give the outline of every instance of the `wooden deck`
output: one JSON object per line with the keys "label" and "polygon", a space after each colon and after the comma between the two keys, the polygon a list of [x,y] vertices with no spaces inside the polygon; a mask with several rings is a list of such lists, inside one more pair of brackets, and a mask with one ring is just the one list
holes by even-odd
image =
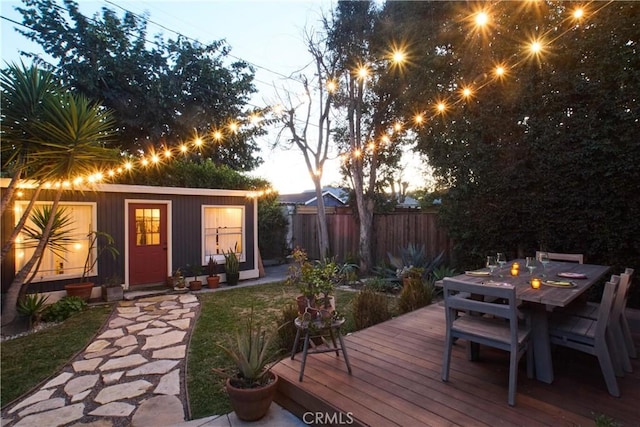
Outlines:
{"label": "wooden deck", "polygon": [[[513,426],[583,426],[594,425],[596,416],[605,415],[623,426],[640,426],[640,359],[633,360],[634,372],[618,379],[622,397],[614,398],[609,395],[596,358],[570,349],[556,348],[553,354],[555,381],[551,385],[527,378],[524,357],[521,362],[518,380],[516,407],[507,405],[508,379],[508,353],[482,347],[480,361],[472,362],[466,359],[466,342],[459,341],[454,347],[449,383],[441,382],[441,369],[444,338],[444,309],[439,303],[427,307],[344,337],[354,375],[349,377],[343,358],[331,353],[308,355],[303,383],[298,381],[301,353],[292,361],[288,357],[273,368],[281,378],[276,401],[302,419],[305,412],[330,413],[327,424],[386,426],[452,426]],[[640,342],[640,337],[635,335],[636,347]]]}

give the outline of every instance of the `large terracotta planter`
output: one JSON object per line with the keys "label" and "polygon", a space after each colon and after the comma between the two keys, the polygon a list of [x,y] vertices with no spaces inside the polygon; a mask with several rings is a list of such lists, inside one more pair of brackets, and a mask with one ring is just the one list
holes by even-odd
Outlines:
{"label": "large terracotta planter", "polygon": [[91,296],[91,293],[94,286],[94,282],[86,282],[82,283],[74,283],[65,285],[65,289],[67,293],[67,296],[76,296],[81,298],[85,301],[88,302]]}
{"label": "large terracotta planter", "polygon": [[277,391],[278,376],[271,371],[272,380],[269,384],[263,387],[250,389],[233,387],[231,378],[227,379],[226,384],[226,390],[229,396],[232,408],[240,420],[247,421],[255,421],[264,417],[268,411]]}

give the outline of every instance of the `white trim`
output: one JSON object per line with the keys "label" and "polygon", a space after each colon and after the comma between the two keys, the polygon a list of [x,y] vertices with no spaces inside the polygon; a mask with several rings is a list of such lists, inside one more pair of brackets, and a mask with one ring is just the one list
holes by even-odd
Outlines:
{"label": "white trim", "polygon": [[[70,201],[62,200],[58,202],[58,210],[67,206],[91,206],[91,224],[82,224],[82,226],[91,226],[91,231],[95,231],[99,230],[97,222],[97,202]],[[76,279],[82,277],[82,270],[84,267],[84,262],[79,266],[81,270],[80,273],[70,273],[59,275],[41,276],[35,275],[31,283],[41,283],[57,281],[69,279]],[[54,201],[43,200],[37,200],[32,207],[41,206],[52,206]],[[27,200],[16,200],[13,206],[21,206],[22,210],[31,202]],[[93,270],[88,272],[88,276],[91,277],[99,275],[99,266],[97,262]],[[17,263],[17,257],[14,256],[14,261],[13,265],[14,275],[18,274]],[[21,218],[16,215],[14,219],[16,223],[12,226],[15,227]],[[30,272],[28,278],[31,274]]]}
{"label": "white trim", "polygon": [[[247,251],[246,238],[247,229],[246,222],[246,206],[244,205],[209,204],[201,204],[201,222],[200,226],[201,242],[201,253],[203,257],[206,255],[205,247],[206,243],[205,226],[205,210],[208,208],[235,208],[241,210],[241,224],[242,229],[241,244],[241,250],[239,258],[239,262],[246,262],[246,249]],[[220,257],[214,257],[219,264],[224,262],[224,256]],[[207,257],[203,265],[207,265],[208,259]]]}
{"label": "white trim", "polygon": [[[83,184],[69,189],[79,191],[89,191],[119,193],[170,195],[186,195],[209,196],[230,196],[251,197],[255,192],[244,190],[235,190],[195,188],[168,187],[118,184],[103,184],[85,185]],[[33,181],[28,181],[24,180],[19,183],[19,188],[35,188],[37,184]],[[7,188],[10,182],[10,178],[0,178],[0,187]]]}
{"label": "white trim", "polygon": [[129,246],[129,208],[130,204],[157,204],[166,205],[167,211],[167,231],[167,248],[166,252],[167,260],[167,269],[166,276],[170,276],[173,270],[172,261],[172,200],[146,199],[125,199],[124,202],[124,257],[125,260],[124,265],[124,281],[125,289],[129,289],[130,285],[129,268],[130,261],[129,256],[130,247]]}

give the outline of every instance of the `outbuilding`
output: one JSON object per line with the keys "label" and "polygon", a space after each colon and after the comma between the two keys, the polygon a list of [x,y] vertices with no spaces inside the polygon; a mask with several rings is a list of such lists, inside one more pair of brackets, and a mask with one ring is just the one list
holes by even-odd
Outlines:
{"label": "outbuilding", "polygon": [[[223,267],[225,252],[234,251],[240,260],[240,280],[259,277],[259,261],[257,228],[257,200],[250,191],[237,190],[161,187],[109,184],[98,184],[89,187],[63,191],[60,207],[71,220],[66,232],[69,240],[65,242],[65,251],[61,253],[47,249],[38,270],[27,291],[52,293],[55,298],[65,296],[64,285],[78,280],[81,276],[89,247],[88,232],[99,231],[112,235],[119,254],[114,259],[106,254],[99,256],[95,268],[87,274],[95,284],[92,297],[99,297],[99,285],[120,280],[126,290],[164,282],[179,268],[188,275],[192,265],[206,266],[211,257],[217,261],[222,283],[226,280]],[[6,292],[17,273],[35,250],[22,234],[2,262],[2,293]],[[2,218],[2,235],[10,236],[36,190],[27,186],[22,186],[12,204],[12,209],[7,209]],[[36,208],[52,204],[56,189],[43,189],[37,199]],[[9,179],[1,179],[0,185],[3,195],[9,184]],[[91,256],[98,256],[95,247]]]}

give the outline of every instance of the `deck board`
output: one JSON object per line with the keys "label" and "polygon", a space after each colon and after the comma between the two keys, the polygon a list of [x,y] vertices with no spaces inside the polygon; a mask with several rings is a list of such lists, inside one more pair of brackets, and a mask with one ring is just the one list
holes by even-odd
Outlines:
{"label": "deck board", "polygon": [[618,378],[622,398],[609,396],[596,357],[558,347],[553,354],[555,381],[551,385],[527,378],[524,359],[521,363],[518,376],[518,391],[516,407],[507,405],[508,379],[508,353],[483,347],[480,361],[467,361],[465,341],[454,344],[449,383],[440,381],[444,341],[444,308],[438,303],[349,335],[344,338],[354,375],[348,375],[344,359],[332,353],[308,355],[303,382],[298,381],[301,353],[292,360],[286,358],[273,368],[281,379],[276,401],[300,417],[307,411],[337,414],[353,414],[354,425],[373,426],[509,426],[516,425],[539,426],[557,426],[594,425],[595,415],[605,415],[625,426],[640,426],[640,358],[632,361],[634,372]]}

